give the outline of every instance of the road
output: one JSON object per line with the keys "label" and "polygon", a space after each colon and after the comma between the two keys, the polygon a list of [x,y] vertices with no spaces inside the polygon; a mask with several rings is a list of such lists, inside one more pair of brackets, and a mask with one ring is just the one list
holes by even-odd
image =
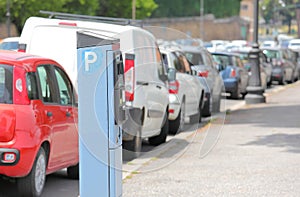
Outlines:
{"label": "road", "polygon": [[[66,170],[63,170],[47,176],[46,184],[43,193],[43,197],[77,197],[79,194],[79,181],[67,179]],[[196,128],[198,128],[198,125],[190,124],[185,127],[185,132],[180,133],[180,135],[172,136],[168,136],[167,141],[168,143],[162,145],[158,147],[154,147],[150,145],[143,141],[143,146],[141,158],[145,157],[145,161],[146,161],[156,156],[154,155],[160,154],[165,149],[169,147],[173,144],[177,144],[181,142],[187,136],[193,137]],[[211,117],[205,118],[199,127],[202,127],[209,122],[217,117],[225,120],[226,113],[230,113],[229,109],[234,110],[239,108],[245,104],[245,101],[241,99],[239,100],[233,100],[226,98],[224,95],[221,102],[221,113],[216,114]],[[0,179],[0,197],[17,197],[16,190],[16,185],[12,182],[5,180]],[[176,148],[171,155],[174,159],[168,160],[168,163],[161,163],[162,166],[167,165],[174,161],[181,156],[176,153],[176,151],[181,152],[179,149],[183,149],[187,148],[190,142],[184,143],[185,144]],[[123,177],[128,176],[134,170],[132,165],[127,165],[128,162],[124,163],[123,167],[124,169]],[[202,151],[203,157],[213,146],[207,146],[206,148],[204,143]],[[282,88],[281,86],[274,86],[267,90],[266,93],[270,92],[275,91]],[[217,140],[217,136],[213,135],[209,136],[212,140]],[[221,126],[219,130],[221,131]]]}

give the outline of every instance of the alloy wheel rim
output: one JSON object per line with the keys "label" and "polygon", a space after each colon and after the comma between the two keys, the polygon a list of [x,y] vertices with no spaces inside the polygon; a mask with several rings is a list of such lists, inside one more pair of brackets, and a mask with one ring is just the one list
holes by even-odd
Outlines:
{"label": "alloy wheel rim", "polygon": [[37,161],[36,165],[35,178],[35,187],[37,192],[40,193],[42,190],[44,186],[45,180],[45,159],[41,154]]}

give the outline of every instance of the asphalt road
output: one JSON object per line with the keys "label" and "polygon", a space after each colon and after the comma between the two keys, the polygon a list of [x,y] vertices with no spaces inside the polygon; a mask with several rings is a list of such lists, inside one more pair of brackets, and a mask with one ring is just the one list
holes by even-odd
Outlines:
{"label": "asphalt road", "polygon": [[[47,176],[46,183],[42,197],[77,197],[79,194],[79,181],[67,179],[66,170],[63,170]],[[221,103],[221,113],[217,114],[217,117],[225,118],[228,109],[234,110],[239,108],[245,104],[244,100],[241,99],[237,100],[232,100],[223,96]],[[19,197],[16,193],[16,186],[14,183],[0,178],[0,197]],[[167,137],[168,144],[167,142],[166,145],[173,144],[171,143],[177,144],[181,142],[183,137],[185,137],[189,135],[193,136],[193,133],[198,125],[190,124],[185,127],[185,131],[182,137],[172,136]],[[141,157],[144,155],[153,155],[157,154],[157,151],[160,151],[165,148],[165,145],[162,145],[158,147],[154,147],[150,145],[145,141],[143,144],[142,154]],[[169,157],[175,157],[172,159],[168,161],[174,161],[181,155],[177,155],[176,152],[181,150],[174,149],[173,154]],[[216,117],[212,116],[204,119],[202,124],[199,126],[201,127]],[[274,86],[266,91],[268,93],[281,88],[281,86]],[[204,146],[202,154],[204,155],[213,147],[208,147],[206,151],[205,146]],[[177,148],[184,149],[189,145],[189,141],[183,145]],[[216,136],[207,136],[216,141]],[[126,171],[126,165],[127,162],[123,164]],[[125,177],[127,173],[123,173],[123,177]],[[170,163],[165,163],[161,165],[167,165]]]}

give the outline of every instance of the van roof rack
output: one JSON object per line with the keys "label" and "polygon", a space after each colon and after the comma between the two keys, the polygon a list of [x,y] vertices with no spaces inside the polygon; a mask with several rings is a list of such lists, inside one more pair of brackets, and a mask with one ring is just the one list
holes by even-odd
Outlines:
{"label": "van roof rack", "polygon": [[42,14],[49,15],[49,18],[63,19],[70,20],[82,20],[87,21],[100,22],[112,24],[123,25],[129,25],[143,27],[143,21],[141,20],[137,20],[122,18],[105,17],[97,16],[84,15],[76,14],[65,13],[48,11],[40,10],[39,12]]}

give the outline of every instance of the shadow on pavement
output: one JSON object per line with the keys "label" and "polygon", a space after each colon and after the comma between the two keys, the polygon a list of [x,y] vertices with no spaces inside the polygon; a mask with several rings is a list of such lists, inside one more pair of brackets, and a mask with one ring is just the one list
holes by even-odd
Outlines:
{"label": "shadow on pavement", "polygon": [[283,106],[277,105],[269,105],[271,106],[253,108],[249,109],[244,109],[238,110],[234,112],[225,118],[227,119],[226,124],[252,124],[255,126],[275,128],[300,128],[300,105],[287,105]]}
{"label": "shadow on pavement", "polygon": [[249,145],[258,145],[272,147],[282,148],[286,148],[287,150],[285,151],[295,153],[300,153],[300,134],[271,134],[273,135],[262,136],[258,136],[258,139],[254,141],[244,144],[242,144],[246,146]]}

